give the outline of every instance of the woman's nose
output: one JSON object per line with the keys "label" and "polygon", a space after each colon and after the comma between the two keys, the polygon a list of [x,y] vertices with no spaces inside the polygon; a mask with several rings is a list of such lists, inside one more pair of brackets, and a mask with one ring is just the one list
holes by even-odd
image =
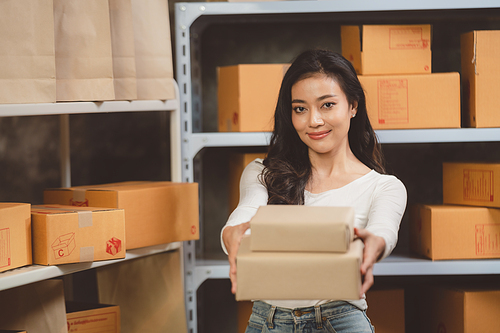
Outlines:
{"label": "woman's nose", "polygon": [[324,125],[324,121],[321,112],[318,112],[320,111],[316,109],[312,109],[310,116],[310,127],[317,127],[323,125]]}

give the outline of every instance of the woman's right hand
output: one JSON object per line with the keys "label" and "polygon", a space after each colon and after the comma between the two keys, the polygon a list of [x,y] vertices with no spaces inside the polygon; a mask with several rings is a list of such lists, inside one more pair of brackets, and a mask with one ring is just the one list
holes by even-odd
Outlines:
{"label": "woman's right hand", "polygon": [[222,237],[223,241],[228,253],[228,258],[230,266],[229,276],[232,284],[231,290],[234,295],[236,292],[236,257],[240,244],[242,238],[247,229],[250,227],[250,223],[246,222],[235,226],[229,226],[224,229]]}

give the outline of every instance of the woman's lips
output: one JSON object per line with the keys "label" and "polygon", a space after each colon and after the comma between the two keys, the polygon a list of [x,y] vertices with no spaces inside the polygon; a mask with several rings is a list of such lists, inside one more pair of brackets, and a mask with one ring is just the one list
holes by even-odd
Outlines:
{"label": "woman's lips", "polygon": [[307,133],[307,134],[311,139],[315,140],[319,140],[325,137],[330,134],[331,130],[327,131],[315,132]]}

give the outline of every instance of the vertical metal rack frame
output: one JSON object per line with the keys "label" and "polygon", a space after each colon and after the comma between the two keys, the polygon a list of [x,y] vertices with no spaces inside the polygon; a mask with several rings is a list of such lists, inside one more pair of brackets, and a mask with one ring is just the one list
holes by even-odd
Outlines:
{"label": "vertical metal rack frame", "polygon": [[[451,1],[439,0],[404,1],[388,1],[378,2],[362,0],[328,0],[324,1],[293,1],[249,2],[226,3],[222,2],[182,3],[175,3],[175,30],[176,78],[179,85],[180,96],[181,146],[182,181],[191,182],[198,179],[202,188],[200,166],[195,166],[194,159],[204,147],[253,146],[266,146],[269,141],[270,133],[206,133],[202,131],[202,101],[200,36],[207,24],[216,23],[217,17],[238,16],[242,15],[260,17],[270,14],[298,14],[353,13],[419,11],[437,11],[441,13],[458,10],[500,8],[499,0],[480,0],[473,2],[462,0]],[[382,276],[464,274],[471,272],[475,274],[500,274],[500,260],[486,263],[479,261],[455,261],[438,263],[421,259],[392,256],[375,266],[374,274]],[[203,260],[197,263],[195,241],[184,242],[184,263],[186,302],[188,333],[197,333],[197,289],[207,278],[228,278],[229,269],[227,263]],[[459,129],[391,130],[380,130],[376,132],[382,143],[431,143],[500,141],[500,129],[496,128],[480,129],[463,128]],[[199,23],[194,23],[202,16],[209,19]],[[203,222],[200,216],[200,236],[203,231]]]}

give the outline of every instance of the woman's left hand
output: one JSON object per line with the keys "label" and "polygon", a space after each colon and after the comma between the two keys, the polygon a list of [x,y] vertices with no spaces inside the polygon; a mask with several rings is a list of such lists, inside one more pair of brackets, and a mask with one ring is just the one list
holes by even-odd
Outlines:
{"label": "woman's left hand", "polygon": [[374,265],[383,253],[386,245],[385,240],[381,237],[375,235],[367,230],[363,229],[354,228],[355,235],[362,240],[364,244],[363,257],[363,261],[361,265],[361,273],[363,280],[360,297],[374,284],[373,267]]}

